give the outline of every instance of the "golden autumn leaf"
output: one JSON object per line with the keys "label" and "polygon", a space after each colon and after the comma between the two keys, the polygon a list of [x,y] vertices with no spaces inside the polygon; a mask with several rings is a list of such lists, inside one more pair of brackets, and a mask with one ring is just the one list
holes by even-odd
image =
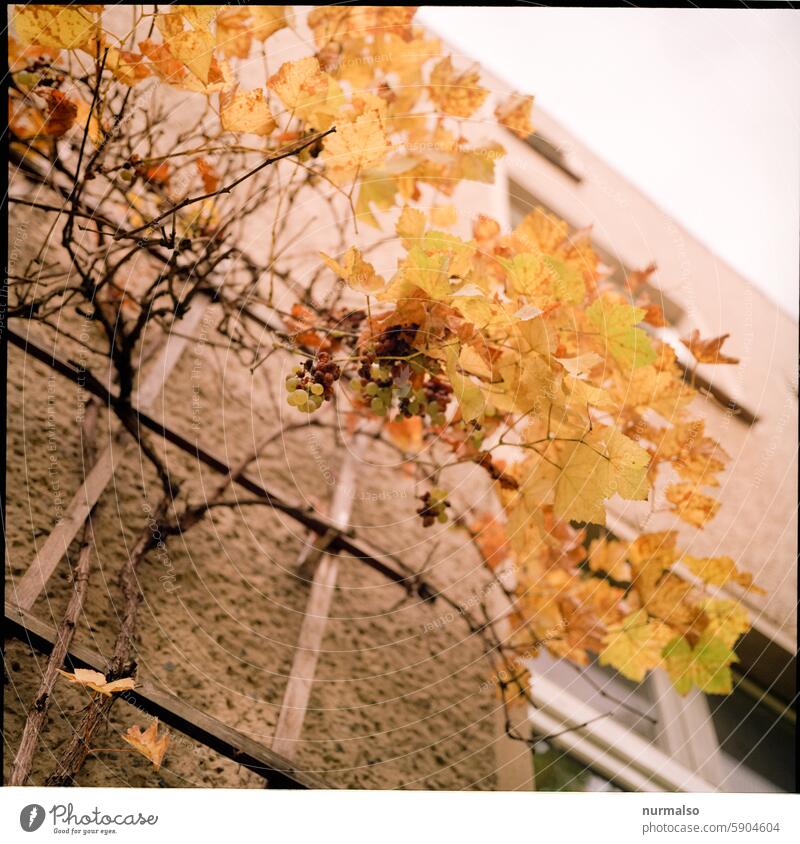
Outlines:
{"label": "golden autumn leaf", "polygon": [[238,133],[248,133],[263,136],[269,136],[275,128],[276,124],[265,98],[263,90],[259,88],[252,90],[220,95],[220,119],[223,130]]}
{"label": "golden autumn leaf", "polygon": [[531,120],[531,114],[534,98],[517,93],[513,93],[503,102],[498,105],[495,110],[495,115],[498,121],[519,137],[525,139],[535,132]]}
{"label": "golden autumn leaf", "polygon": [[666,570],[676,561],[678,554],[676,547],[678,535],[676,531],[663,531],[660,532],[641,534],[628,546],[628,556],[632,563],[639,566],[649,563],[656,565],[662,570]]}
{"label": "golden autumn leaf", "polygon": [[597,428],[586,438],[604,447],[609,461],[610,482],[608,494],[616,493],[628,500],[643,500],[648,497],[649,485],[647,478],[647,468],[651,458],[648,452],[617,429],[609,426],[609,428]]}
{"label": "golden autumn leaf", "polygon": [[511,547],[508,542],[503,522],[488,512],[479,516],[469,525],[469,529],[487,565],[492,569],[496,569],[507,559],[511,552]]}
{"label": "golden autumn leaf", "polygon": [[429,216],[432,225],[441,228],[448,228],[454,225],[457,221],[457,211],[454,205],[448,204],[449,205],[434,206],[430,209]]}
{"label": "golden autumn leaf", "polygon": [[253,39],[253,32],[251,26],[251,9],[247,7],[241,8],[227,8],[219,11],[216,20],[216,44],[225,58],[245,59],[249,56]]}
{"label": "golden autumn leaf", "polygon": [[562,450],[554,503],[554,512],[561,519],[605,525],[605,500],[608,494],[609,484],[609,460],[595,449],[583,442],[567,442]]}
{"label": "golden autumn leaf", "polygon": [[340,278],[354,289],[366,293],[373,293],[385,287],[385,280],[375,272],[373,265],[364,259],[357,247],[350,247],[342,258],[342,263],[338,262],[324,253],[320,253],[323,262]]}
{"label": "golden autumn leaf", "polygon": [[730,668],[731,663],[739,661],[737,657],[723,641],[708,632],[704,632],[694,647],[683,637],[677,637],[667,644],[663,651],[665,665],[677,691],[684,696],[694,686],[709,694],[729,694],[732,690],[732,676]]}
{"label": "golden autumn leaf", "polygon": [[621,542],[607,539],[603,537],[593,540],[590,545],[587,557],[587,565],[592,571],[605,573],[614,580],[623,582],[631,579],[631,568],[626,558],[627,554],[627,546]]}
{"label": "golden autumn leaf", "polygon": [[215,19],[218,13],[220,7],[212,4],[206,5],[192,5],[176,4],[171,7],[177,13],[183,16],[192,28],[199,30],[208,30],[211,24]]}
{"label": "golden autumn leaf", "polygon": [[16,4],[11,21],[22,43],[62,49],[72,50],[88,46],[99,34],[98,17],[80,6],[69,6],[50,4]]}
{"label": "golden autumn leaf", "polygon": [[476,383],[459,371],[459,351],[455,345],[450,345],[445,349],[446,357],[448,378],[453,389],[453,393],[459,405],[463,419],[467,422],[481,419],[486,409],[486,399],[483,393]]}
{"label": "golden autumn leaf", "polygon": [[662,572],[651,564],[639,570],[633,582],[633,586],[649,614],[682,631],[688,631],[693,628],[700,614],[697,605],[692,596],[693,586],[672,572]]}
{"label": "golden autumn leaf", "polygon": [[728,648],[732,648],[742,634],[750,628],[750,620],[747,612],[741,604],[733,600],[708,598],[700,603],[702,609],[707,622],[706,632],[711,636],[718,639]]}
{"label": "golden autumn leaf", "polygon": [[647,611],[639,610],[626,617],[622,624],[611,627],[604,639],[604,648],[599,655],[600,665],[610,665],[635,682],[643,681],[647,672],[661,665],[663,649],[674,636],[668,626],[659,621],[649,620]]}
{"label": "golden autumn leaf", "polygon": [[289,25],[287,14],[287,5],[257,5],[244,7],[249,10],[253,20],[252,29],[253,37],[263,42],[271,36]]}
{"label": "golden autumn leaf", "polygon": [[344,102],[342,91],[334,79],[322,71],[318,60],[311,56],[295,61],[285,62],[274,75],[267,80],[267,87],[274,92],[292,114],[307,122],[311,128],[322,131],[330,127]]}
{"label": "golden autumn leaf", "polygon": [[152,75],[152,70],[141,54],[130,51],[120,50],[112,45],[105,45],[104,49],[108,51],[106,55],[106,68],[120,81],[132,87]]}
{"label": "golden autumn leaf", "polygon": [[753,584],[753,576],[748,572],[738,570],[735,563],[729,556],[724,556],[708,558],[698,558],[691,555],[683,555],[682,560],[692,573],[710,585],[721,586],[732,582],[752,591],[764,594],[763,590]]}
{"label": "golden autumn leaf", "polygon": [[155,770],[159,770],[169,745],[169,734],[158,735],[158,720],[156,717],[145,731],[137,725],[132,726],[121,736],[124,740],[152,762]]}
{"label": "golden autumn leaf", "polygon": [[73,674],[59,669],[59,673],[67,679],[70,683],[88,688],[107,696],[135,688],[135,679],[130,677],[108,682],[103,674],[94,670],[77,668]]}
{"label": "golden autumn leaf", "polygon": [[669,461],[682,480],[698,485],[719,486],[719,481],[715,476],[726,468],[723,459],[728,457],[716,441],[704,434],[704,420],[692,420],[685,423],[678,422],[669,428],[653,430],[647,437],[656,445],[656,459]]}
{"label": "golden autumn leaf", "polygon": [[688,338],[682,338],[681,342],[687,347],[699,363],[718,364],[739,364],[739,359],[725,355],[721,351],[721,347],[730,335],[728,334],[706,340],[701,339],[700,333],[696,328]]}
{"label": "golden autumn leaf", "polygon": [[208,84],[212,65],[213,53],[216,46],[215,40],[210,32],[199,30],[185,30],[177,33],[168,39],[166,43],[172,56],[178,61],[184,65],[204,84]]}
{"label": "golden autumn leaf", "polygon": [[391,147],[383,125],[376,112],[360,114],[354,121],[337,124],[335,133],[327,136],[323,141],[324,157],[328,174],[333,182],[340,185],[352,180],[363,172],[383,163]]}
{"label": "golden autumn leaf", "polygon": [[424,234],[426,226],[425,214],[420,210],[407,206],[404,206],[398,219],[395,230],[397,235],[401,238],[406,249],[411,248],[415,242],[421,239]]}
{"label": "golden autumn leaf", "polygon": [[431,98],[437,107],[447,114],[457,117],[466,118],[473,114],[482,104],[488,95],[488,91],[479,85],[480,74],[477,69],[472,68],[460,73],[453,68],[452,60],[449,56],[440,60],[431,72],[429,90]]}
{"label": "golden autumn leaf", "polygon": [[716,515],[720,505],[719,501],[701,493],[695,485],[690,483],[671,484],[666,490],[666,498],[673,506],[673,512],[682,520],[700,529]]}

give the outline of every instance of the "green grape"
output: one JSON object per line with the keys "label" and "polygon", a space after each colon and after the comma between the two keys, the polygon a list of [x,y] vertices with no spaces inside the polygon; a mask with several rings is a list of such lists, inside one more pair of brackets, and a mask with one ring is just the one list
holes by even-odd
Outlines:
{"label": "green grape", "polygon": [[321,396],[324,392],[324,388],[322,384],[318,383],[312,383],[310,389],[311,393],[317,396]]}
{"label": "green grape", "polygon": [[386,405],[381,399],[376,397],[372,399],[370,406],[373,411],[379,414],[386,412]]}
{"label": "green grape", "polygon": [[295,390],[299,385],[299,379],[295,377],[291,376],[286,379],[286,387],[290,392]]}
{"label": "green grape", "polygon": [[379,390],[378,386],[375,382],[371,382],[367,384],[364,390],[365,393],[370,396],[376,396]]}

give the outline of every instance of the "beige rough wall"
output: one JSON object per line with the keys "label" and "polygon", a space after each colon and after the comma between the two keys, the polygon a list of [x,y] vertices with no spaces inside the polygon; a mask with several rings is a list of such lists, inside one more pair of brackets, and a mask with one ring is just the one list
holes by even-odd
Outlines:
{"label": "beige rough wall", "polygon": [[[357,561],[344,557],[298,758],[302,769],[317,771],[332,787],[489,789],[495,786],[496,696],[483,685],[490,670],[460,618],[442,615],[446,608],[422,604]],[[140,678],[160,684],[228,724],[270,745],[310,586],[294,575],[293,565],[308,535],[297,523],[262,506],[216,510],[203,523],[168,543],[172,582],[163,583],[164,563],[152,554],[140,571],[143,594],[137,653]],[[76,422],[77,387],[13,348],[9,348],[8,445],[8,533],[6,585],[8,597],[85,474]],[[157,400],[153,413],[184,434],[193,437],[195,421],[200,444],[234,463],[270,432],[303,418],[284,403],[280,388],[291,358],[282,352],[252,374],[222,344],[214,329],[219,316],[211,305],[201,326],[206,342],[190,345]],[[463,534],[419,527],[414,486],[397,467],[394,451],[370,451],[356,479],[354,518],[360,534],[421,568],[434,548],[431,576],[439,583],[454,579],[453,595],[464,601],[479,584],[478,559]],[[154,474],[134,450],[117,452],[115,477],[100,500],[90,592],[74,641],[108,654],[117,628],[118,569],[144,523],[143,501],[156,502],[159,491]],[[83,785],[260,787],[260,778],[173,733],[173,744],[159,774],[137,755],[100,750],[92,755],[77,781]],[[272,442],[251,472],[291,501],[325,510],[343,453],[331,428],[302,427]],[[6,777],[43,664],[42,658],[15,640],[8,642],[4,766]],[[41,784],[79,718],[86,701],[80,692],[59,680],[31,782]],[[174,477],[182,480],[181,496],[198,502],[220,477],[151,436]],[[40,618],[56,624],[66,604],[78,543],[74,543],[32,611]],[[150,718],[118,701],[102,748],[124,748],[120,733],[136,722],[144,727]],[[25,225],[32,243],[47,223],[34,211]],[[56,353],[76,360],[76,344],[60,339]],[[64,326],[80,330],[79,318],[65,311]],[[102,414],[100,442],[106,441],[109,419]],[[101,360],[90,355],[86,365],[99,371]],[[24,334],[31,326],[16,320],[13,327]],[[40,341],[53,333],[33,329]]]}

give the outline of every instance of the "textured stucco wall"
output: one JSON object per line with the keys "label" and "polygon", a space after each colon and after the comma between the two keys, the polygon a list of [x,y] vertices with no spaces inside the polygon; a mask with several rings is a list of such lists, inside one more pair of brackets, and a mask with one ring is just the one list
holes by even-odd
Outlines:
{"label": "textured stucco wall", "polygon": [[[489,670],[464,624],[440,606],[422,605],[357,561],[344,557],[298,758],[301,767],[319,772],[332,787],[494,788],[497,699],[483,685]],[[169,541],[169,583],[160,581],[168,567],[152,554],[139,571],[143,594],[137,652],[140,677],[160,684],[230,725],[270,744],[310,586],[292,572],[307,532],[290,519],[262,506],[217,510],[185,536]],[[75,386],[13,348],[9,348],[7,593],[11,598],[14,586],[84,476]],[[290,357],[278,354],[253,374],[217,343],[213,305],[201,325],[207,343],[189,345],[152,411],[184,434],[194,437],[194,421],[200,443],[233,463],[284,421],[303,418],[283,403],[280,387]],[[356,477],[354,518],[361,534],[421,567],[435,546],[431,576],[441,583],[454,579],[453,595],[465,601],[479,582],[477,557],[462,534],[419,527],[413,483],[395,464],[394,452],[371,450]],[[134,450],[116,452],[114,479],[101,498],[95,525],[96,546],[89,596],[74,640],[108,654],[117,630],[118,569],[144,523],[144,500],[154,504],[159,493],[155,475]],[[83,785],[259,787],[260,778],[173,733],[173,744],[159,774],[135,754],[100,751],[90,757],[78,781]],[[326,508],[343,454],[332,429],[304,427],[274,440],[250,471],[292,501]],[[4,767],[6,777],[44,661],[17,641],[8,642]],[[59,680],[31,782],[41,783],[80,717],[86,698]],[[175,478],[183,480],[181,496],[197,501],[220,480],[218,475],[152,437]],[[55,624],[66,605],[78,543],[74,543],[32,611]],[[119,733],[132,724],[146,725],[150,718],[117,701],[102,748],[123,748]],[[77,346],[61,339],[58,354],[76,359]],[[106,440],[109,418],[101,414],[100,443]],[[42,221],[33,214],[27,229],[41,232]],[[77,316],[65,313],[65,324],[80,328]],[[91,355],[86,364],[100,366]]]}

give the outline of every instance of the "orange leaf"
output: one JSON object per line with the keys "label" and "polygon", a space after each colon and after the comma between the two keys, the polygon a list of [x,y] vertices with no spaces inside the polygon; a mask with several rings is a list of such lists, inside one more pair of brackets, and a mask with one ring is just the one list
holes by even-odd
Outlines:
{"label": "orange leaf", "polygon": [[155,769],[159,769],[169,744],[169,737],[166,733],[159,738],[158,733],[158,719],[156,718],[144,732],[138,725],[131,726],[122,737],[128,743],[152,762]]}
{"label": "orange leaf", "polygon": [[422,419],[417,416],[408,417],[385,423],[384,429],[390,441],[404,452],[409,453],[419,452],[422,447]]}
{"label": "orange leaf", "polygon": [[508,543],[503,522],[487,513],[478,517],[469,527],[473,535],[474,540],[481,552],[487,565],[493,569],[498,568],[507,558],[511,551],[511,547]]}
{"label": "orange leaf", "polygon": [[78,112],[77,104],[72,101],[62,92],[55,90],[48,90],[44,95],[48,106],[42,131],[45,136],[56,138],[63,136],[75,123]]}
{"label": "orange leaf", "polygon": [[699,332],[696,328],[688,338],[682,338],[681,342],[687,347],[698,362],[713,364],[738,364],[740,359],[724,355],[721,351],[721,347],[730,335],[725,334],[718,337],[706,340],[701,339]]}

